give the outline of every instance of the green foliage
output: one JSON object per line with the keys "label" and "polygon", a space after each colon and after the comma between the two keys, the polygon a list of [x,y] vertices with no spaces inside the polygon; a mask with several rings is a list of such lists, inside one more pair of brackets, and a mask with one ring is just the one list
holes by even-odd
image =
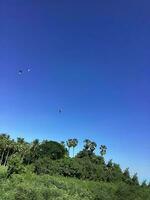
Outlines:
{"label": "green foliage", "polygon": [[60,175],[70,177],[74,177],[80,179],[86,180],[86,179],[98,181],[109,181],[107,182],[121,181],[122,179],[122,173],[120,168],[118,164],[113,164],[112,168],[106,168],[104,161],[102,157],[94,156],[95,157],[72,158],[68,158],[62,159],[55,161],[45,158],[37,160],[37,162],[35,162],[35,173],[40,174]]}
{"label": "green foliage", "polygon": [[129,168],[126,168],[124,172],[123,171],[123,175],[122,180],[126,183],[130,185],[132,184],[132,180],[130,175]]}
{"label": "green foliage", "polygon": [[46,140],[42,142],[39,146],[37,150],[38,152],[39,157],[46,157],[54,160],[64,158],[66,153],[66,150],[63,145],[57,142],[53,141],[48,141]]}
{"label": "green foliage", "polygon": [[105,170],[106,176],[105,174],[106,178],[106,181],[111,182],[116,182],[114,181],[120,182],[122,179],[122,172],[120,166],[118,164],[112,163],[111,159],[106,166]]}
{"label": "green foliage", "polygon": [[[74,156],[74,148],[78,145],[78,141],[75,137],[74,139],[68,139],[68,141],[66,143],[69,150],[70,151],[70,148],[73,148],[73,158]],[[71,152],[69,152],[69,153],[70,153]]]}
{"label": "green foliage", "polygon": [[[139,185],[137,174],[131,177],[128,168],[123,172],[118,164],[112,162],[112,160],[105,164],[104,156],[106,153],[107,148],[104,144],[100,146],[100,152],[101,156],[97,156],[94,152],[98,144],[90,140],[86,139],[82,150],[74,157],[74,148],[78,145],[78,140],[74,138],[67,141],[67,147],[65,145],[65,142],[57,143],[59,142],[45,140],[41,142],[37,139],[29,143],[24,140],[24,138],[17,138],[17,141],[12,140],[7,134],[0,134],[0,199],[5,200],[24,200],[29,199],[46,200],[50,199],[63,200],[106,200],[150,200],[150,192],[149,185],[146,184],[146,181]],[[67,148],[73,148],[73,158],[69,157]]]}
{"label": "green foliage", "polygon": [[106,153],[107,147],[105,145],[101,145],[100,148],[100,152],[101,156],[104,156]]}
{"label": "green foliage", "polygon": [[49,175],[57,174],[58,166],[57,168],[57,164],[56,160],[55,163],[53,160],[46,157],[42,158],[41,158],[37,160],[34,164],[34,172],[37,174],[51,174]]}
{"label": "green foliage", "polygon": [[146,187],[147,186],[146,181],[147,180],[144,180],[141,185],[142,187]]}
{"label": "green foliage", "polygon": [[60,176],[55,176],[43,175],[39,176],[32,173],[28,173],[24,174],[18,175],[13,175],[10,179],[6,179],[0,183],[0,199],[3,200],[150,200],[150,189],[142,188],[138,186],[131,186],[125,183],[117,183],[119,184],[113,183],[98,182],[90,181],[82,181],[77,179],[71,178],[67,178]]}
{"label": "green foliage", "polygon": [[15,154],[13,155],[12,155],[10,159],[9,158],[7,173],[7,177],[9,177],[13,174],[20,174],[24,172],[25,172],[25,168],[22,163],[20,155],[16,154]]}
{"label": "green foliage", "polygon": [[6,178],[7,174],[7,167],[3,166],[0,166],[0,179]]}
{"label": "green foliage", "polygon": [[85,188],[81,188],[77,183],[72,180],[71,180],[48,176],[36,176],[33,174],[29,176],[26,174],[22,175],[20,175],[14,176],[13,175],[11,179],[7,179],[6,182],[0,183],[0,188],[1,200],[69,200],[92,200],[92,194]]}
{"label": "green foliage", "polygon": [[132,183],[135,185],[139,185],[138,176],[137,178],[137,174],[136,172],[132,178]]}
{"label": "green foliage", "polygon": [[124,183],[120,183],[118,189],[117,187],[116,195],[118,196],[119,200],[149,200],[150,198],[150,190],[142,189],[142,188],[138,186],[130,185]]}

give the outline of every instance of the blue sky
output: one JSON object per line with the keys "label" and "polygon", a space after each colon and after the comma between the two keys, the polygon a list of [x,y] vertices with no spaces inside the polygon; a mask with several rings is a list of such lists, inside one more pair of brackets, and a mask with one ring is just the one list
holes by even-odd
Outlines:
{"label": "blue sky", "polygon": [[[140,1],[117,1],[79,0],[73,1],[67,0],[63,1],[33,0],[20,1],[14,0],[0,0],[0,111],[0,132],[8,132],[14,138],[21,136],[29,140],[36,138],[44,139],[46,138],[59,141],[74,137],[78,138],[80,142],[78,149],[82,146],[82,142],[86,137],[96,141],[97,145],[104,144],[108,145],[108,153],[105,160],[112,159],[120,164],[123,169],[130,167],[131,173],[137,172],[141,180],[145,179],[150,180],[150,75],[150,15],[149,11],[150,3],[148,0]],[[23,70],[24,73],[19,77],[17,70]],[[28,64],[31,66],[31,72],[27,73]],[[57,112],[60,107],[63,111],[61,115]]]}

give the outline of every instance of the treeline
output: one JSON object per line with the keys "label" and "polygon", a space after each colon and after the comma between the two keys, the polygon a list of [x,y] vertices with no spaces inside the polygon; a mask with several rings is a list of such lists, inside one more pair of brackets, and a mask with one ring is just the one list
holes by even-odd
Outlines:
{"label": "treeline", "polygon": [[[11,177],[13,174],[17,174],[24,173],[28,167],[32,168],[32,171],[38,175],[46,174],[53,175],[61,175],[67,177],[72,177],[84,180],[88,180],[108,182],[123,182],[129,185],[145,187],[150,187],[150,184],[146,184],[145,180],[140,186],[138,179],[137,174],[132,175],[131,177],[128,167],[124,172],[117,163],[113,163],[111,159],[109,162],[105,162],[104,156],[107,152],[107,148],[104,144],[99,147],[100,154],[98,155],[95,154],[95,149],[97,148],[97,144],[91,140],[85,139],[83,149],[74,156],[74,150],[78,144],[78,139],[69,139],[65,142],[63,141],[59,143],[55,141],[42,140],[41,142],[37,139],[29,143],[23,138],[17,138],[17,140],[11,139],[9,135],[5,134],[0,134],[0,164],[6,166],[7,166],[7,178]],[[69,156],[71,148],[73,152],[73,157]]]}

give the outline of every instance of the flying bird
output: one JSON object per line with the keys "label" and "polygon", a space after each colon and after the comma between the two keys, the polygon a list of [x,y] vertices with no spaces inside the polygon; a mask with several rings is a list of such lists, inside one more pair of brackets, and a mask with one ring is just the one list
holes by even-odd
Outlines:
{"label": "flying bird", "polygon": [[62,109],[60,109],[58,111],[60,115],[62,113]]}
{"label": "flying bird", "polygon": [[21,70],[19,70],[18,73],[20,75],[24,72]]}

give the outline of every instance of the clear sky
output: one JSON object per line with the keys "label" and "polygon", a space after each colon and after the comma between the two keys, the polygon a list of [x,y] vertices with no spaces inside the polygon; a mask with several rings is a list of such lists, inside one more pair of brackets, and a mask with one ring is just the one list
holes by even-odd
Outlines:
{"label": "clear sky", "polygon": [[[128,0],[124,1],[114,0],[74,0],[0,0],[0,132],[6,132],[10,134],[13,139],[18,136],[25,137],[28,141],[37,138],[42,139],[46,138],[59,141],[74,137],[80,139],[79,147],[82,147],[82,140],[88,138],[95,141],[98,145],[102,144],[106,144],[108,148],[107,160],[111,158],[116,162],[120,163],[122,168],[130,167],[131,172],[137,172],[141,180],[146,179],[150,180],[150,11],[149,13],[150,4],[149,0]],[[23,74],[19,77],[18,70],[23,70]],[[60,114],[57,112],[60,107],[64,111]],[[31,68],[31,72],[26,72],[29,64]]]}

